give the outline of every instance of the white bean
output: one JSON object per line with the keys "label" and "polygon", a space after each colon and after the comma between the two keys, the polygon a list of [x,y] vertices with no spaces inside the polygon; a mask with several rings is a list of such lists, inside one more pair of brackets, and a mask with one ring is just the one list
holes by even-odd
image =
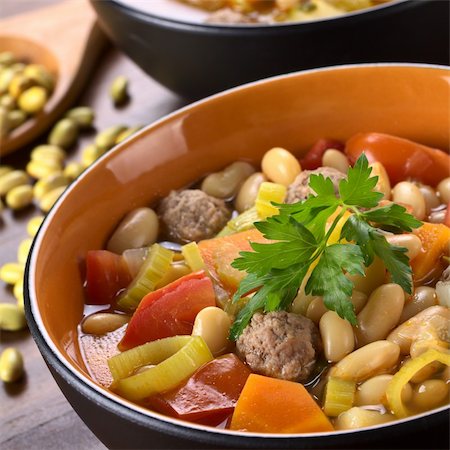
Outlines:
{"label": "white bean", "polygon": [[322,297],[314,297],[314,298],[309,304],[306,311],[306,317],[313,321],[314,323],[318,324],[322,317],[328,310],[325,305]]}
{"label": "white bean", "polygon": [[115,330],[119,328],[128,322],[130,318],[129,316],[123,314],[105,313],[97,313],[89,316],[85,318],[81,325],[82,333],[97,335],[102,335]]}
{"label": "white bean", "polygon": [[159,228],[159,221],[155,212],[151,208],[142,207],[134,210],[127,214],[122,220],[107,243],[107,250],[120,254],[128,249],[144,247],[154,243],[157,239]]}
{"label": "white bean", "polygon": [[235,202],[235,206],[236,210],[240,213],[254,206],[261,183],[267,181],[267,179],[264,174],[260,172],[256,172],[248,177],[244,182],[241,187],[237,195]]}
{"label": "white bean", "polygon": [[407,248],[407,255],[411,261],[413,259],[421,252],[422,248],[422,243],[419,237],[414,234],[408,233],[404,233],[402,234],[395,234],[386,236],[386,239],[390,245]]}
{"label": "white bean", "polygon": [[431,212],[431,210],[439,206],[441,203],[435,191],[431,186],[419,184],[418,186],[424,198],[426,207],[426,213],[428,216]]}
{"label": "white bean", "polygon": [[412,399],[412,404],[420,410],[428,410],[436,407],[444,403],[445,400],[448,399],[449,389],[448,385],[443,380],[435,379],[430,379],[421,383],[414,388]]}
{"label": "white bean", "polygon": [[226,351],[230,343],[228,339],[229,332],[231,325],[231,320],[227,313],[218,307],[206,307],[198,313],[195,319],[192,334],[194,336],[201,336],[204,340],[215,357]]}
{"label": "white bean", "polygon": [[426,211],[426,207],[425,200],[423,195],[417,186],[410,182],[403,181],[396,184],[393,189],[392,194],[393,201],[397,203],[401,203],[406,204],[412,207],[412,213],[417,219],[422,220],[425,218]]}
{"label": "white bean", "polygon": [[261,163],[262,171],[267,178],[271,181],[287,186],[292,183],[301,171],[301,167],[296,157],[288,151],[279,147],[275,147],[265,153]]}
{"label": "white bean", "polygon": [[229,198],[236,194],[237,191],[246,178],[250,176],[255,170],[248,162],[237,161],[226,167],[223,171],[210,174],[202,182],[201,188],[205,193],[214,197],[224,199]]}
{"label": "white bean", "polygon": [[439,194],[442,203],[446,203],[450,202],[450,177],[448,177],[444,179],[440,181],[440,182],[437,186],[437,190]]}
{"label": "white bean", "polygon": [[[358,406],[369,405],[383,405],[388,406],[386,396],[386,391],[389,384],[393,377],[393,375],[387,374],[379,375],[369,379],[359,386],[356,392],[354,405]],[[411,385],[407,382],[402,391],[402,401],[407,402],[411,399],[412,393]]]}
{"label": "white bean", "polygon": [[410,301],[404,305],[402,313],[400,317],[399,323],[402,323],[411,318],[420,312],[427,308],[438,304],[437,296],[435,289],[430,287],[425,286],[421,286],[416,288],[412,297]]}
{"label": "white bean", "polygon": [[339,415],[335,422],[335,426],[336,430],[342,430],[355,429],[377,425],[395,420],[394,416],[388,413],[383,414],[375,410],[370,410],[359,407],[353,407]]}
{"label": "white bean", "polygon": [[351,380],[358,382],[363,381],[374,376],[390,372],[397,364],[400,352],[400,348],[397,344],[387,341],[382,340],[371,343],[352,352],[336,364],[330,371],[330,376]]}
{"label": "white bean", "polygon": [[346,275],[354,284],[354,289],[367,295],[368,296],[379,286],[383,284],[385,277],[386,269],[384,264],[380,258],[375,257],[373,262],[370,266],[365,269],[365,276],[357,275]]}
{"label": "white bean", "polygon": [[387,200],[391,200],[391,185],[389,177],[383,164],[379,162],[375,162],[370,165],[372,169],[371,176],[378,176],[378,180],[374,190],[383,194],[382,199]]}
{"label": "white bean", "polygon": [[398,324],[404,305],[404,293],[401,287],[396,284],[385,284],[377,288],[370,296],[366,305],[357,317],[358,323],[355,333],[359,347],[378,340],[385,339],[393,328]]}
{"label": "white bean", "polygon": [[350,165],[349,161],[345,154],[335,149],[329,149],[324,152],[322,159],[322,166],[331,167],[345,174],[347,174],[348,169]]}
{"label": "white bean", "polygon": [[323,346],[325,356],[328,361],[333,362],[339,361],[347,355],[352,352],[355,346],[355,338],[351,324],[347,320],[341,319],[335,311],[328,311],[321,317],[319,325]]}

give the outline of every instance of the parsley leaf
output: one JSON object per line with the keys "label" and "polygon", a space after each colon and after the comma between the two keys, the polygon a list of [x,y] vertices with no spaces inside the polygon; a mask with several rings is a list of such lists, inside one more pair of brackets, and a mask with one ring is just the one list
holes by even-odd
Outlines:
{"label": "parsley leaf", "polygon": [[[266,312],[289,308],[305,278],[310,273],[305,288],[306,294],[321,295],[327,308],[336,312],[351,323],[356,325],[356,316],[350,299],[353,289],[353,283],[345,273],[364,275],[364,268],[372,264],[375,255],[382,259],[394,282],[398,284],[407,292],[412,291],[412,274],[405,248],[390,246],[380,229],[388,228],[396,232],[410,231],[422,225],[400,205],[392,204],[383,207],[377,206],[383,195],[374,190],[378,177],[370,177],[371,171],[366,156],[362,154],[353,168],[349,168],[347,178],[340,181],[338,197],[330,178],[311,174],[309,184],[314,193],[305,200],[294,204],[276,204],[279,214],[264,221],[255,223],[255,227],[268,239],[274,241],[270,243],[251,243],[252,251],[241,252],[239,257],[232,262],[232,267],[247,271],[247,275],[240,284],[233,298],[234,303],[244,296],[249,296],[248,302],[238,314],[230,332],[230,338],[236,341],[256,311],[262,310]],[[335,231],[342,227],[337,240]],[[341,220],[345,220],[343,227]]]}

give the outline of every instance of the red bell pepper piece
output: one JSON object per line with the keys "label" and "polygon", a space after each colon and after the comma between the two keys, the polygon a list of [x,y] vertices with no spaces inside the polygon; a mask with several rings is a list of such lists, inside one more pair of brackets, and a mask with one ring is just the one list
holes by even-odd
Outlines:
{"label": "red bell pepper piece", "polygon": [[124,336],[118,348],[123,351],[154,340],[177,335],[187,335],[191,334],[195,318],[198,312],[207,306],[215,306],[215,294],[211,280],[204,271],[200,271],[186,275],[163,287],[146,295],[141,301],[129,323]]}
{"label": "red bell pepper piece", "polygon": [[450,156],[442,150],[435,149],[409,140],[394,136],[378,133],[359,133],[350,138],[346,143],[345,152],[349,158],[351,163],[354,164],[363,151],[365,153],[370,163],[378,161],[383,164],[393,185],[401,181],[411,178],[431,186],[435,186],[443,179],[450,176]]}
{"label": "red bell pepper piece", "polygon": [[125,260],[121,256],[106,250],[92,250],[87,252],[86,261],[86,280],[87,304],[111,304],[119,292],[130,284],[132,278]]}
{"label": "red bell pepper piece", "polygon": [[196,371],[184,384],[172,391],[149,398],[146,403],[150,408],[167,415],[180,419],[197,422],[213,426],[221,423],[231,414],[248,377],[251,372],[234,354],[228,354],[211,361]]}
{"label": "red bell pepper piece", "polygon": [[326,150],[331,149],[335,149],[340,151],[344,151],[344,144],[340,141],[329,139],[319,139],[311,148],[306,154],[300,161],[302,169],[313,170],[317,169],[318,167],[322,166],[322,157]]}

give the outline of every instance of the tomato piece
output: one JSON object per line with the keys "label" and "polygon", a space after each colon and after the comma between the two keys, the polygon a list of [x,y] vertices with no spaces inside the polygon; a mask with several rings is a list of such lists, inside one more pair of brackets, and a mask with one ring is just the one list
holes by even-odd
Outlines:
{"label": "tomato piece", "polygon": [[199,369],[184,383],[176,389],[166,393],[151,397],[146,403],[150,408],[167,415],[177,418],[201,423],[214,426],[222,422],[231,414],[248,377],[251,372],[234,354],[227,354],[211,361]]}
{"label": "tomato piece", "polygon": [[86,290],[88,299],[87,304],[111,304],[119,292],[130,284],[132,278],[125,260],[122,256],[106,250],[92,250],[87,252],[86,261]]}
{"label": "tomato piece", "polygon": [[442,150],[435,149],[409,140],[394,136],[378,133],[359,133],[350,138],[346,143],[345,152],[353,165],[363,151],[365,153],[370,163],[377,161],[383,164],[393,185],[409,178],[416,180],[431,186],[435,186],[443,179],[450,176],[450,156]]}
{"label": "tomato piece", "polygon": [[447,205],[446,214],[445,213],[444,224],[448,227],[450,227],[450,201]]}
{"label": "tomato piece", "polygon": [[302,169],[313,170],[317,169],[318,167],[322,166],[322,157],[326,150],[331,149],[335,149],[343,152],[345,145],[341,142],[336,140],[328,139],[319,139],[311,148],[306,154],[300,161]]}
{"label": "tomato piece", "polygon": [[177,335],[187,335],[191,334],[195,318],[198,312],[208,306],[215,306],[215,294],[211,280],[203,270],[198,272],[191,273],[155,291],[148,293],[141,301],[129,323],[124,336],[118,348],[123,351],[154,340]]}

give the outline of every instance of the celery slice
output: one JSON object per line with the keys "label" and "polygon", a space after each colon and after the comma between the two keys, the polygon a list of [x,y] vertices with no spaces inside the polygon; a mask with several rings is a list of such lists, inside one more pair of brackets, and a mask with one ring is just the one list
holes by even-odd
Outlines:
{"label": "celery slice", "polygon": [[[148,343],[125,352],[110,359],[108,363],[115,380],[111,388],[121,396],[132,401],[138,401],[155,394],[167,391],[174,388],[191,375],[199,368],[214,358],[204,340],[199,336],[177,336]],[[141,366],[151,364],[156,365],[141,373],[123,378],[115,378],[126,373],[130,373],[130,367],[135,369]]]}
{"label": "celery slice", "polygon": [[182,254],[184,257],[187,264],[193,272],[201,270],[205,270],[206,267],[202,257],[200,251],[196,242],[191,242],[183,246],[181,250]]}
{"label": "celery slice", "polygon": [[154,290],[156,286],[161,280],[168,269],[169,269],[173,259],[174,253],[158,244],[153,244],[147,257],[137,275],[125,292],[119,297],[118,306],[126,310],[132,310],[136,308],[143,297],[148,293]]}
{"label": "celery slice", "polygon": [[257,197],[255,202],[256,210],[259,216],[263,219],[273,215],[278,214],[278,208],[270,203],[272,202],[279,203],[283,202],[286,195],[287,188],[283,185],[277,183],[267,182],[263,182],[260,186]]}
{"label": "celery slice", "polygon": [[254,223],[261,220],[255,207],[251,207],[253,208],[248,209],[229,221],[223,229],[218,233],[218,237],[224,236],[232,234],[239,232],[248,230],[254,227]]}
{"label": "celery slice", "polygon": [[330,377],[326,386],[325,399],[323,409],[326,415],[332,417],[336,417],[343,412],[351,408],[353,405],[356,388],[356,383],[353,381],[345,380],[334,377]]}

